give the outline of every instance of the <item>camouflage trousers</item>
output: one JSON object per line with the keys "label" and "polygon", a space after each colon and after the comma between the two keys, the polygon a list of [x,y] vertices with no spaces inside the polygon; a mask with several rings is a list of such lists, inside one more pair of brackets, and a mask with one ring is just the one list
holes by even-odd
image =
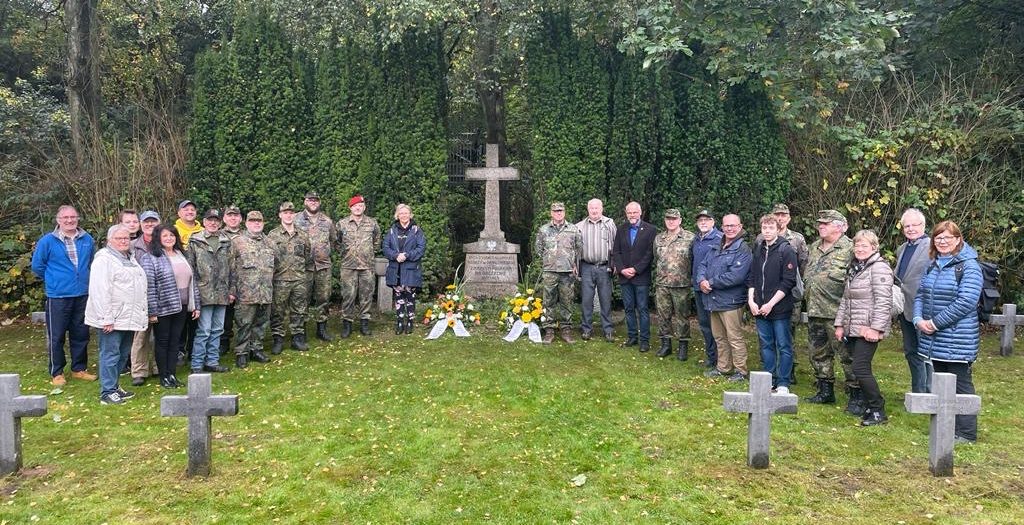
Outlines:
{"label": "camouflage trousers", "polygon": [[375,288],[374,283],[375,276],[373,270],[360,270],[341,268],[340,273],[341,305],[341,319],[353,322],[356,318],[363,319],[371,319],[371,307]]}
{"label": "camouflage trousers", "polygon": [[263,338],[269,321],[271,305],[267,304],[236,304],[234,317],[235,331],[235,355],[247,355],[251,352],[263,350]]}
{"label": "camouflage trousers", "polygon": [[332,276],[330,267],[322,270],[308,271],[307,276],[306,284],[309,296],[309,305],[311,309],[310,316],[314,318],[317,323],[326,322],[328,319],[328,313],[331,294],[331,282]]}
{"label": "camouflage trousers", "polygon": [[546,314],[546,321],[541,323],[541,328],[554,328],[559,321],[564,328],[570,326],[571,315],[575,304],[575,286],[576,280],[573,274],[565,272],[542,272],[542,297]]}
{"label": "camouflage trousers", "polygon": [[690,337],[690,327],[689,316],[693,289],[689,287],[670,287],[658,286],[655,291],[655,303],[659,320],[659,338],[667,338],[678,337],[678,339],[688,341]]}
{"label": "camouflage trousers", "polygon": [[275,281],[273,283],[273,305],[271,311],[270,327],[272,335],[285,336],[285,319],[288,318],[288,328],[292,335],[305,334],[305,322],[308,303],[307,285],[305,280],[289,281]]}
{"label": "camouflage trousers", "polygon": [[810,317],[808,325],[808,336],[810,347],[810,362],[817,380],[835,381],[834,358],[837,354],[844,373],[845,386],[853,388],[859,388],[859,384],[853,371],[852,364],[852,359],[845,345],[835,339],[834,319]]}

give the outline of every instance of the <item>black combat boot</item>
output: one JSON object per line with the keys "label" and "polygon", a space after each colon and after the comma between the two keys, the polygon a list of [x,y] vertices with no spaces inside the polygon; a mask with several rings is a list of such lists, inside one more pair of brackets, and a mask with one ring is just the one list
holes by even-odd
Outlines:
{"label": "black combat boot", "polygon": [[308,351],[308,346],[305,334],[293,334],[291,345],[292,349],[299,351]]}
{"label": "black combat boot", "polygon": [[847,405],[845,411],[851,415],[858,416],[863,416],[867,411],[863,395],[863,391],[859,388],[849,388],[848,391],[849,396]]}
{"label": "black combat boot", "polygon": [[405,320],[399,317],[396,317],[395,324],[395,334],[398,335],[405,333]]}
{"label": "black combat boot", "polygon": [[236,355],[236,367],[240,369],[245,369],[248,365],[248,355]]}
{"label": "black combat boot", "polygon": [[833,381],[821,379],[817,383],[818,389],[817,393],[813,396],[805,399],[806,402],[818,404],[829,404],[835,402],[834,387]]}
{"label": "black combat boot", "polygon": [[677,342],[679,343],[677,358],[681,361],[686,361],[688,358],[688,353],[689,339],[681,339]]}
{"label": "black combat boot", "polygon": [[316,336],[319,339],[326,342],[330,342],[334,339],[327,333],[327,322],[326,321],[317,323]]}
{"label": "black combat boot", "polygon": [[370,336],[371,334],[369,323],[369,319],[360,319],[360,331],[361,335],[366,336]]}
{"label": "black combat boot", "polygon": [[884,424],[888,422],[884,409],[879,411],[865,410],[861,423],[862,426],[872,426]]}
{"label": "black combat boot", "polygon": [[352,322],[348,320],[343,320],[341,333],[340,338],[346,338],[350,337],[352,330]]}
{"label": "black combat boot", "polygon": [[256,350],[251,353],[252,360],[261,363],[266,363],[270,362],[270,358],[265,355],[262,351]]}
{"label": "black combat boot", "polygon": [[284,341],[284,337],[280,335],[273,335],[273,342],[271,350],[271,354],[278,355],[282,353]]}
{"label": "black combat boot", "polygon": [[669,337],[661,337],[661,345],[659,349],[656,354],[657,357],[662,358],[667,356],[672,353],[672,339]]}

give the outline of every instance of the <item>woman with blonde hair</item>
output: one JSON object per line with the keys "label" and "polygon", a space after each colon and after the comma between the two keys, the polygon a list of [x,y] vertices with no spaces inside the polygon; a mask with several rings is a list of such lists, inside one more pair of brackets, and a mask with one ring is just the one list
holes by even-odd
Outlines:
{"label": "woman with blonde hair", "polygon": [[412,334],[414,324],[416,295],[422,286],[423,279],[421,265],[421,260],[425,253],[426,240],[422,230],[413,220],[412,209],[405,203],[396,205],[393,223],[383,241],[382,251],[388,262],[385,278],[386,285],[393,289],[393,300],[396,317],[395,334]]}

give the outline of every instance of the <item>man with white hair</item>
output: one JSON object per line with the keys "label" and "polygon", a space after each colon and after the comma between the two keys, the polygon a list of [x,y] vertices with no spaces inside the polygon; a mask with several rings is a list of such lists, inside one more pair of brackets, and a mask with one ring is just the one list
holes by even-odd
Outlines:
{"label": "man with white hair", "polygon": [[[897,248],[895,277],[904,295],[904,304],[912,305],[922,278],[926,272],[930,262],[929,252],[930,240],[926,233],[926,220],[924,215],[919,209],[909,208],[901,215],[901,226],[902,232],[907,240]],[[925,360],[918,352],[918,331],[912,322],[913,308],[907,308],[899,318],[903,336],[903,348],[911,376],[911,388],[913,393],[926,393],[930,391],[930,379]]]}
{"label": "man with white hair", "polygon": [[582,312],[581,333],[584,340],[591,338],[595,291],[599,301],[602,329],[606,341],[613,342],[613,325],[611,319],[612,287],[612,279],[610,260],[612,246],[616,233],[616,226],[612,219],[603,215],[603,202],[595,197],[587,203],[588,216],[575,225],[582,235],[582,255],[580,269],[580,276],[582,280]]}

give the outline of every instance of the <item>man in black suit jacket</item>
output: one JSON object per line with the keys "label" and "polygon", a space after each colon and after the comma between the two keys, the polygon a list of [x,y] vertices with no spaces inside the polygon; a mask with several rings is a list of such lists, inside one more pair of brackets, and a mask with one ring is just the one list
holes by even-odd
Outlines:
{"label": "man in black suit jacket", "polygon": [[620,285],[625,310],[628,338],[623,346],[638,346],[641,353],[649,350],[650,324],[648,302],[651,280],[651,269],[653,258],[653,243],[657,230],[655,226],[640,219],[643,211],[637,202],[630,202],[625,209],[627,221],[618,227],[612,249],[612,264]]}

